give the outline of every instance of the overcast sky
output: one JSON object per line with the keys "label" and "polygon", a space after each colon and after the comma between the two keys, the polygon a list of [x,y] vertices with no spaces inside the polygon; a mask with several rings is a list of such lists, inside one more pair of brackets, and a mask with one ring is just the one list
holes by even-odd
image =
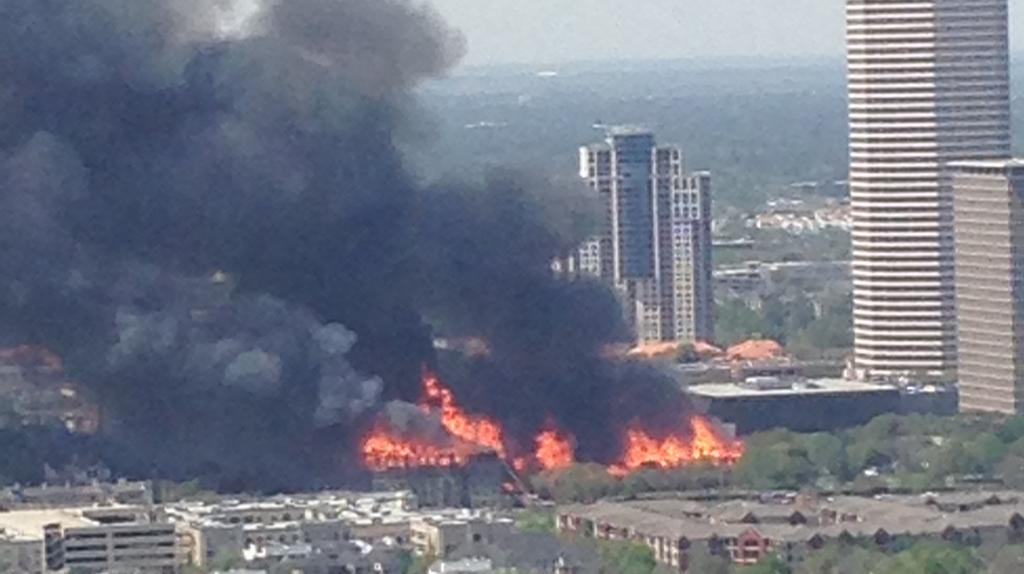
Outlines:
{"label": "overcast sky", "polygon": [[[842,57],[844,48],[844,0],[432,0],[440,12],[466,35],[469,46],[466,64],[517,63],[551,63],[585,60],[734,57]],[[1024,52],[1024,0],[1010,0],[1013,52]]]}

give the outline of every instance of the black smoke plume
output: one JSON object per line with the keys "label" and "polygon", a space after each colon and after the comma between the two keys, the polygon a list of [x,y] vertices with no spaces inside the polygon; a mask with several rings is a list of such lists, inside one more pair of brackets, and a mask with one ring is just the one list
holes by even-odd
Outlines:
{"label": "black smoke plume", "polygon": [[452,382],[471,407],[498,416],[524,441],[550,415],[578,436],[582,455],[608,459],[616,445],[607,430],[677,398],[655,374],[603,360],[601,349],[626,335],[613,296],[593,283],[555,280],[548,263],[586,234],[590,217],[576,190],[501,172],[481,181],[421,185],[405,170],[400,150],[416,111],[413,90],[420,82],[444,73],[461,57],[463,42],[431,9],[411,0],[264,0],[242,30],[226,30],[222,18],[234,8],[229,0],[0,0],[0,338],[51,346],[65,357],[70,372],[100,400],[104,420],[101,453],[121,473],[172,478],[204,477],[221,488],[293,488],[349,481],[360,472],[353,448],[367,423],[390,400],[416,400],[421,364],[435,364],[434,334],[482,337],[492,350],[488,356],[454,364]]}

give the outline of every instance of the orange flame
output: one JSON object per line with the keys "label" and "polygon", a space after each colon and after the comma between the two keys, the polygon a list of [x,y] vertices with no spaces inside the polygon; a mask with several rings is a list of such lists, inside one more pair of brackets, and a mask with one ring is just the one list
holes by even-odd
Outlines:
{"label": "orange flame", "polygon": [[637,424],[627,431],[625,451],[621,462],[608,469],[613,475],[622,476],[640,468],[647,466],[665,469],[678,467],[695,462],[706,462],[714,464],[732,464],[743,455],[744,447],[742,442],[723,437],[709,420],[699,416],[693,416],[689,421],[691,431],[689,436],[679,434],[660,439],[651,436]]}
{"label": "orange flame", "polygon": [[[449,437],[437,444],[426,438],[404,436],[381,420],[362,441],[362,452],[365,465],[374,471],[429,466],[443,467],[466,465],[474,455],[492,452],[505,459],[518,471],[533,469],[556,470],[568,467],[575,463],[575,437],[561,430],[551,418],[534,438],[533,451],[513,458],[509,457],[503,429],[498,421],[484,416],[467,413],[458,403],[452,391],[443,384],[436,374],[424,368],[422,379],[422,396],[418,406],[424,412],[438,415]],[[626,431],[624,452],[619,463],[608,469],[614,476],[623,476],[642,467],[673,468],[696,462],[708,462],[714,464],[732,464],[743,455],[743,442],[724,437],[709,420],[695,415],[689,421],[689,432],[681,432],[662,438],[653,437],[638,422]]]}
{"label": "orange flame", "polygon": [[457,466],[466,464],[473,455],[491,450],[504,458],[505,452],[502,427],[495,421],[485,417],[471,415],[465,412],[457,402],[451,390],[444,386],[435,374],[424,367],[422,378],[422,397],[419,403],[420,409],[426,413],[437,413],[440,417],[442,425],[452,437],[451,444],[439,445],[414,437],[401,436],[384,422],[379,422],[363,440],[362,451],[364,462],[372,470],[380,471],[391,469],[427,466]]}
{"label": "orange flame", "polygon": [[362,446],[362,451],[365,464],[373,470],[380,471],[390,469],[429,466],[439,467],[464,465],[475,452],[467,445],[440,446],[399,436],[384,424],[378,424],[364,440]]}
{"label": "orange flame", "polygon": [[459,406],[451,390],[444,386],[436,375],[425,368],[422,379],[423,395],[419,407],[426,412],[439,411],[442,424],[451,435],[467,442],[479,445],[495,452],[504,458],[505,452],[502,427],[499,423],[486,417],[469,415]]}
{"label": "orange flame", "polygon": [[535,440],[536,444],[535,457],[540,468],[544,470],[557,470],[571,466],[575,461],[574,445],[571,436],[563,434],[556,429],[553,424],[549,423],[549,427],[538,434]]}

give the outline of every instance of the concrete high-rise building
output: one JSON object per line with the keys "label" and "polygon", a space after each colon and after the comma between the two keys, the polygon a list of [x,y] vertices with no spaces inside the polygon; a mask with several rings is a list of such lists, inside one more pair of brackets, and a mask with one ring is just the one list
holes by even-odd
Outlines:
{"label": "concrete high-rise building", "polygon": [[959,389],[961,410],[1018,414],[1024,404],[1024,160],[968,162],[954,164],[956,278],[959,354]]}
{"label": "concrete high-rise building", "polygon": [[947,166],[951,161],[1009,158],[1008,0],[847,0],[849,99],[851,146],[850,182],[853,216],[853,252],[855,367],[866,377],[905,375],[952,379],[956,369],[956,331],[954,281],[953,199]]}
{"label": "concrete high-rise building", "polygon": [[711,178],[709,173],[685,174],[682,154],[677,147],[657,145],[653,133],[638,128],[622,127],[609,130],[606,141],[580,148],[580,175],[601,198],[605,209],[605,221],[601,234],[587,242],[566,264],[570,271],[600,277],[613,286],[619,295],[628,321],[634,328],[639,342],[712,340],[713,336],[713,307],[711,247]]}

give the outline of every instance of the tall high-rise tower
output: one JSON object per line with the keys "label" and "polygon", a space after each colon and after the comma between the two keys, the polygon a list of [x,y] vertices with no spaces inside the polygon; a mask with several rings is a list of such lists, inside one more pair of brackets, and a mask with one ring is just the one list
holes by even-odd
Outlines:
{"label": "tall high-rise tower", "polygon": [[1008,56],[1008,0],[847,0],[849,102],[851,145],[850,184],[854,222],[853,245],[855,360],[857,369],[866,376],[914,375],[949,378],[956,369],[956,330],[953,273],[953,199],[947,166],[951,161],[1006,158],[1010,155]]}
{"label": "tall high-rise tower", "polygon": [[643,129],[624,127],[611,129],[605,142],[580,148],[580,175],[602,199],[606,215],[603,230],[566,263],[572,271],[600,277],[614,287],[619,295],[628,321],[634,327],[639,342],[709,340],[713,338],[713,307],[711,247],[711,179],[708,173],[685,174],[680,149],[669,146],[658,146],[652,133]]}
{"label": "tall high-rise tower", "polygon": [[955,163],[954,181],[955,209],[956,276],[959,366],[958,377],[961,410],[993,412],[1013,415],[1024,411],[1024,160]]}

